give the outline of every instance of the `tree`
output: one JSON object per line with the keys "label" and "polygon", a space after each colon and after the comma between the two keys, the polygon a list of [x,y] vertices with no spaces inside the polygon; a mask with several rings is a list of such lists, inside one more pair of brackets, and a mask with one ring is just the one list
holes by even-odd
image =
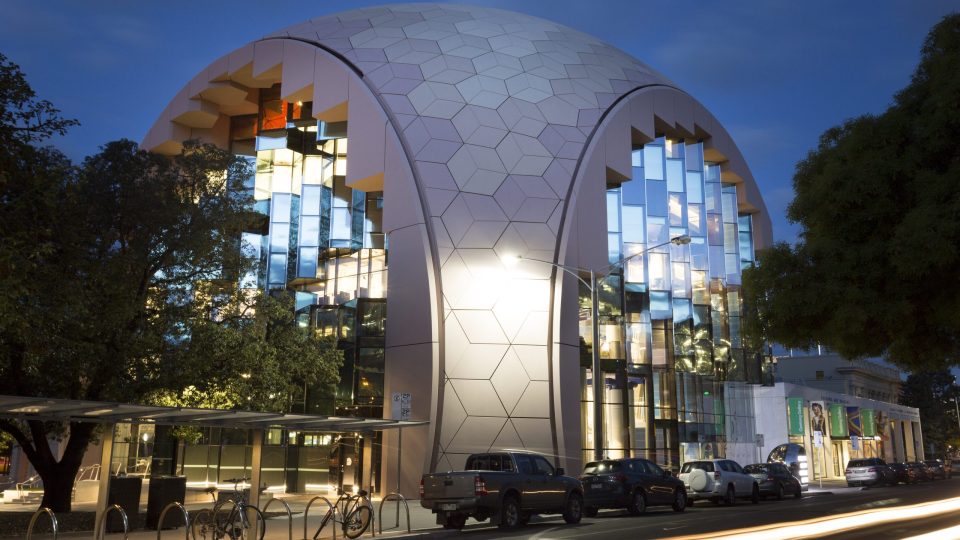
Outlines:
{"label": "tree", "polygon": [[793,246],[781,243],[759,254],[757,267],[744,272],[744,298],[755,306],[745,322],[750,331],[791,347],[810,347],[820,342],[848,358],[883,355],[903,367],[916,371],[935,370],[960,363],[960,318],[955,315],[960,300],[960,234],[960,108],[960,14],[947,16],[931,30],[923,47],[921,59],[909,85],[897,94],[891,107],[881,115],[858,117],[824,132],[817,148],[798,164],[794,178],[795,197],[788,209],[788,218],[801,226],[800,240]]}
{"label": "tree", "polygon": [[950,446],[956,447],[960,434],[953,399],[960,399],[960,389],[955,384],[955,378],[948,370],[910,374],[902,387],[900,404],[918,408],[923,429],[923,442],[926,447],[932,446],[936,455],[944,455]]}
{"label": "tree", "polygon": [[[55,150],[36,145],[73,124],[45,102],[37,101],[18,67],[0,57],[0,140],[0,206],[0,394],[122,402],[215,403],[223,407],[283,411],[302,384],[333,385],[341,359],[333,345],[294,325],[292,299],[237,288],[239,277],[255,269],[256,259],[244,256],[240,246],[241,232],[255,224],[241,182],[250,175],[245,162],[213,146],[189,141],[180,155],[167,157],[143,151],[130,141],[111,142],[77,167]],[[73,480],[89,443],[97,436],[94,423],[57,423],[0,419],[0,430],[11,434],[44,481],[43,504],[56,512],[69,511]],[[59,461],[49,446],[52,439],[66,441]]]}

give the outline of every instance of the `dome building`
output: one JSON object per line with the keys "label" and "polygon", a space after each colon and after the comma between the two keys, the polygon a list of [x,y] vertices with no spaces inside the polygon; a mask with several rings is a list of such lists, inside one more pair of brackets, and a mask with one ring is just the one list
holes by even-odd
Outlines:
{"label": "dome building", "polygon": [[268,482],[301,492],[325,485],[360,485],[391,492],[398,482],[403,492],[415,493],[421,472],[461,468],[468,453],[518,447],[544,453],[572,473],[597,456],[641,456],[675,469],[683,459],[744,453],[751,462],[755,451],[747,385],[760,383],[765,367],[740,337],[740,274],[771,241],[771,225],[756,182],[730,135],[698,101],[648,66],[596,38],[546,20],[501,10],[448,4],[395,4],[319,17],[265,36],[215,60],[176,94],[143,140],[144,149],[175,154],[189,138],[210,141],[248,159],[256,172],[247,183],[263,225],[243,234],[243,244],[264,262],[264,270],[240,284],[295,294],[300,323],[337,337],[346,359],[335,394],[307,388],[299,411],[374,417],[399,417],[402,394],[405,415],[431,424],[404,430],[399,458],[397,432],[362,441],[348,434],[281,433],[268,436],[263,458],[273,463]]}

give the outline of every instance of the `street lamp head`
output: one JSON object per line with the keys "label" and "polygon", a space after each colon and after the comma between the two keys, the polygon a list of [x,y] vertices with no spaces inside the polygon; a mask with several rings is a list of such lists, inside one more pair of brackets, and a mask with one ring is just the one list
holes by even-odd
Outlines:
{"label": "street lamp head", "polygon": [[682,235],[670,239],[670,243],[680,246],[681,245],[685,245],[691,243],[692,238],[688,235]]}

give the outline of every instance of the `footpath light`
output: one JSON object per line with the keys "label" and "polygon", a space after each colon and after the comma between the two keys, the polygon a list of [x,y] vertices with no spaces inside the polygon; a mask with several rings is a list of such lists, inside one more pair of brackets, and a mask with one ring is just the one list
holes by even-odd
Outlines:
{"label": "footpath light", "polygon": [[[594,460],[603,460],[603,389],[599,341],[599,324],[598,277],[607,276],[612,271],[620,267],[629,260],[655,249],[671,244],[679,246],[688,244],[692,241],[690,235],[682,235],[672,238],[666,242],[652,246],[623,258],[609,265],[598,272],[592,269],[585,269],[538,259],[526,258],[517,254],[505,256],[501,259],[508,266],[515,266],[522,261],[531,261],[552,266],[571,275],[588,288],[591,294],[592,364],[593,392]],[[582,277],[580,273],[589,274],[589,282]]]}

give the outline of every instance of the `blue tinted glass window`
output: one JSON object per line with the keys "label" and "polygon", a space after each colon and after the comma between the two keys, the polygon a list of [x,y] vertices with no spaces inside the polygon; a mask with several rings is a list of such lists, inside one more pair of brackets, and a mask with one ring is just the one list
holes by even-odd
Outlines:
{"label": "blue tinted glass window", "polygon": [[698,172],[688,172],[686,174],[686,183],[687,191],[686,191],[689,202],[696,203],[703,203],[703,197],[702,174]]}
{"label": "blue tinted glass window", "polygon": [[663,155],[663,148],[659,146],[646,145],[643,150],[643,157],[645,176],[648,179],[664,180]]}
{"label": "blue tinted glass window", "polygon": [[289,223],[275,223],[272,224],[270,234],[270,251],[274,253],[287,252],[289,245],[290,227]]}
{"label": "blue tinted glass window", "polygon": [[286,283],[286,264],[287,256],[284,252],[283,254],[271,254],[269,260],[269,271],[268,280],[271,285],[282,285]]}
{"label": "blue tinted glass window", "polygon": [[674,159],[670,159],[666,161],[667,166],[666,173],[668,190],[672,192],[684,192],[684,169],[682,160]]}
{"label": "blue tinted glass window", "polygon": [[298,265],[298,277],[315,278],[317,275],[318,249],[314,247],[302,248],[299,250]]}
{"label": "blue tinted glass window", "polygon": [[620,250],[620,237],[619,233],[610,233],[608,236],[608,258],[610,263],[616,263],[621,259]]}
{"label": "blue tinted glass window", "polygon": [[300,246],[319,246],[320,232],[320,216],[304,216],[301,221],[300,242]]}
{"label": "blue tinted glass window", "polygon": [[667,188],[665,181],[650,180],[646,182],[648,215],[667,216],[668,199]]}
{"label": "blue tinted glass window", "polygon": [[661,217],[648,216],[647,223],[648,243],[652,246],[663,243],[668,241],[668,235],[669,233],[665,218]]}
{"label": "blue tinted glass window", "polygon": [[305,185],[302,189],[302,213],[306,215],[319,215],[321,206],[321,186],[317,185],[318,186]]}
{"label": "blue tinted glass window", "polygon": [[632,150],[631,161],[633,162],[631,163],[633,167],[643,167],[643,149]]}
{"label": "blue tinted glass window", "polygon": [[274,193],[272,201],[271,220],[274,221],[290,221],[291,203],[291,194],[287,193]]}
{"label": "blue tinted glass window", "polygon": [[670,316],[671,308],[670,292],[660,291],[652,291],[649,293],[650,301],[650,307],[651,317],[661,319]]}
{"label": "blue tinted glass window", "polygon": [[644,211],[642,206],[623,206],[622,211],[623,243],[644,243],[646,238],[644,230]]}
{"label": "blue tinted glass window", "polygon": [[606,195],[607,228],[609,232],[620,232],[620,220],[619,211],[620,207],[619,200],[619,195],[617,191],[608,191]]}
{"label": "blue tinted glass window", "polygon": [[632,180],[624,182],[621,186],[621,190],[622,204],[626,205],[629,204],[644,204],[645,200],[645,182],[643,176],[643,170],[640,168],[633,168],[634,175]]}

